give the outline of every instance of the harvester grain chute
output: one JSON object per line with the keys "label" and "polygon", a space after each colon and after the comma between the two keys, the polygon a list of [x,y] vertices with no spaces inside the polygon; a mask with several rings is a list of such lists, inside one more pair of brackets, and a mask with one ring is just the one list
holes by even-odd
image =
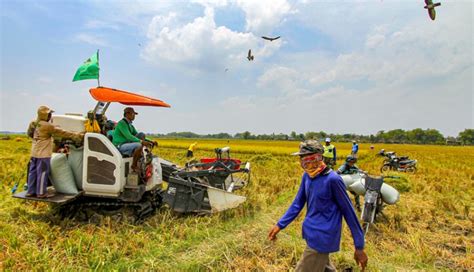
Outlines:
{"label": "harvester grain chute", "polygon": [[[169,161],[152,154],[153,144],[149,147],[142,147],[142,156],[139,163],[139,174],[133,173],[131,168],[132,158],[123,156],[107,137],[100,133],[85,133],[83,147],[75,148],[70,152],[80,152],[79,157],[83,160],[72,167],[73,172],[77,173],[75,182],[79,188],[78,194],[67,194],[55,191],[53,187],[48,188],[55,196],[48,198],[27,197],[25,191],[13,195],[14,197],[30,201],[44,201],[54,204],[60,214],[64,217],[74,217],[79,214],[87,218],[91,212],[116,211],[122,208],[131,208],[137,221],[150,215],[165,202],[173,211],[181,213],[212,213],[236,207],[245,201],[245,197],[235,194],[235,190],[244,186],[248,183],[250,176],[250,164],[229,157],[229,148],[216,149],[216,158],[203,158],[200,163],[190,164],[185,167],[180,167]],[[91,96],[98,102],[93,112],[98,120],[102,120],[106,110],[113,101],[126,105],[164,107],[171,107],[166,103],[160,100],[124,91],[103,87],[90,89]],[[53,115],[52,123],[65,129],[78,132],[84,132],[87,118],[77,115]],[[233,178],[237,174],[246,174],[246,179]],[[165,190],[162,185],[163,181],[169,183]],[[227,158],[222,157],[223,153],[227,154]],[[79,154],[75,153],[76,159]]]}

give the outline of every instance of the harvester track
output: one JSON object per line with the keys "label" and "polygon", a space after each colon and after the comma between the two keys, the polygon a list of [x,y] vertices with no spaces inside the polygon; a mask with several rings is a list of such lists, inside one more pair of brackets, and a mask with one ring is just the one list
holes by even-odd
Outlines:
{"label": "harvester track", "polygon": [[136,224],[142,222],[147,218],[153,215],[156,210],[161,207],[162,203],[161,189],[146,193],[142,199],[138,202],[127,202],[119,200],[99,198],[89,197],[85,197],[72,202],[54,207],[54,213],[58,215],[61,219],[79,219],[79,220],[91,222],[93,218],[101,217],[105,216],[122,215],[127,212],[127,210],[132,212],[132,223]]}

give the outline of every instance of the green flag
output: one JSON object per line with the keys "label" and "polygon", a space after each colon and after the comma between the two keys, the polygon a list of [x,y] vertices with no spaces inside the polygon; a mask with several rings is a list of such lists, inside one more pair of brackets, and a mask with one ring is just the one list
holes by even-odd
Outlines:
{"label": "green flag", "polygon": [[73,83],[75,81],[91,79],[98,79],[99,77],[99,69],[98,56],[98,52],[95,53],[95,54],[85,61],[83,65],[78,68],[75,75],[73,79]]}

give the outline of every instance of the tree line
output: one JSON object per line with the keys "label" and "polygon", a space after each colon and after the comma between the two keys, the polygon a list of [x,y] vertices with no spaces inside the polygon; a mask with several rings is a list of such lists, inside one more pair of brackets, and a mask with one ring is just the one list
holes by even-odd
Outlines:
{"label": "tree line", "polygon": [[349,142],[355,140],[364,143],[386,143],[419,144],[439,144],[462,145],[474,145],[474,129],[466,129],[460,132],[457,137],[444,137],[437,129],[425,129],[417,128],[412,130],[397,129],[386,131],[381,130],[374,134],[367,135],[353,134],[341,134],[327,133],[323,131],[315,132],[310,131],[303,134],[292,131],[289,135],[281,133],[275,134],[253,134],[248,131],[243,132],[232,135],[228,133],[207,134],[203,135],[191,132],[175,132],[164,134],[150,134],[151,136],[159,138],[196,138],[219,139],[244,139],[267,140],[290,140],[299,141],[309,139],[323,140],[328,137],[334,142]]}

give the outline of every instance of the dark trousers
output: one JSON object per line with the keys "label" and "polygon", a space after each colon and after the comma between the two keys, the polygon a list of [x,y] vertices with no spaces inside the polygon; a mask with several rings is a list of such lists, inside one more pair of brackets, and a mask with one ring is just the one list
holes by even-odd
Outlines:
{"label": "dark trousers", "polygon": [[188,158],[193,157],[193,151],[188,150],[187,153],[186,157]]}
{"label": "dark trousers", "polygon": [[32,157],[29,164],[28,179],[28,187],[27,194],[43,195],[47,193],[47,188],[49,180],[50,170],[50,158],[36,158]]}
{"label": "dark trousers", "polygon": [[307,246],[304,251],[302,256],[300,260],[299,260],[295,269],[296,272],[335,272],[336,270],[334,266],[330,262],[328,253],[320,253],[313,249]]}

